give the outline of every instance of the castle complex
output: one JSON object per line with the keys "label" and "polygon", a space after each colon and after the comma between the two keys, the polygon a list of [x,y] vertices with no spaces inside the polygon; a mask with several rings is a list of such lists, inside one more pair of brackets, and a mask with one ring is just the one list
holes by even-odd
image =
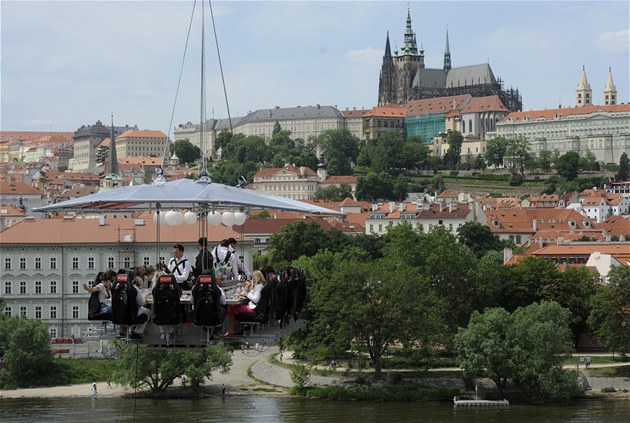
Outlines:
{"label": "castle complex", "polygon": [[489,64],[482,64],[459,67],[452,67],[448,34],[447,30],[443,67],[439,69],[425,68],[424,51],[422,45],[419,50],[416,41],[416,33],[412,30],[410,12],[408,11],[403,43],[399,51],[397,48],[392,56],[388,32],[380,75],[378,101],[378,105],[395,104],[403,104],[411,100],[417,100],[466,94],[476,97],[498,96],[503,104],[511,111],[522,111],[522,99],[517,89],[504,90],[502,79],[496,79]]}

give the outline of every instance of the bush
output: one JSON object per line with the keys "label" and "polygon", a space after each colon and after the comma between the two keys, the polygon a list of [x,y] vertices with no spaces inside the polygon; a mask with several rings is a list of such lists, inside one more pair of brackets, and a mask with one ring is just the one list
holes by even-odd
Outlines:
{"label": "bush", "polygon": [[303,364],[294,364],[291,368],[290,376],[292,381],[299,390],[305,387],[310,383],[310,368]]}
{"label": "bush", "polygon": [[524,182],[524,178],[520,175],[518,174],[514,174],[512,175],[511,175],[508,181],[510,186],[520,186]]}

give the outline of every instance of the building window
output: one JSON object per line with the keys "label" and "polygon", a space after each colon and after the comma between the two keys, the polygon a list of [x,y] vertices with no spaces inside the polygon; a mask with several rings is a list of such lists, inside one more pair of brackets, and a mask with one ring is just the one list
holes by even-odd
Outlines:
{"label": "building window", "polygon": [[57,261],[56,257],[51,257],[50,260],[50,269],[57,269]]}
{"label": "building window", "polygon": [[57,317],[57,307],[55,306],[51,306],[50,309],[50,319],[56,319]]}
{"label": "building window", "polygon": [[124,268],[129,269],[131,266],[131,261],[130,257],[125,257],[124,260]]}
{"label": "building window", "polygon": [[27,315],[27,307],[25,306],[21,306],[20,309],[20,316],[22,316],[26,317]]}
{"label": "building window", "polygon": [[10,317],[12,316],[12,308],[10,306],[6,306],[4,310],[4,312],[5,316]]}
{"label": "building window", "polygon": [[35,281],[35,294],[41,294],[42,292],[42,282],[40,281]]}
{"label": "building window", "polygon": [[11,270],[12,265],[12,261],[11,258],[7,257],[5,259],[5,264],[4,269],[7,270]]}
{"label": "building window", "polygon": [[35,269],[39,270],[40,269],[42,268],[41,259],[40,257],[36,257],[35,260]]}
{"label": "building window", "polygon": [[26,281],[21,281],[20,284],[20,294],[26,294],[27,292],[27,286]]}
{"label": "building window", "polygon": [[79,281],[75,280],[73,281],[72,282],[72,293],[75,294],[79,293]]}
{"label": "building window", "polygon": [[35,318],[37,319],[41,319],[42,317],[42,307],[40,306],[36,306],[35,309]]}
{"label": "building window", "polygon": [[74,319],[78,319],[79,317],[79,307],[77,306],[73,306],[72,309],[72,316]]}
{"label": "building window", "polygon": [[10,295],[11,293],[11,283],[10,281],[6,281],[5,284],[5,295]]}
{"label": "building window", "polygon": [[383,230],[383,225],[381,224],[379,224],[378,230],[380,234]]}
{"label": "building window", "polygon": [[370,224],[369,227],[369,231],[370,233],[374,233],[374,231],[373,224]]}
{"label": "building window", "polygon": [[77,257],[73,257],[72,260],[72,269],[79,269],[79,258]]}
{"label": "building window", "polygon": [[50,293],[52,294],[56,294],[57,292],[57,282],[55,281],[50,281]]}
{"label": "building window", "polygon": [[57,336],[57,328],[50,328],[49,332],[51,337],[52,338],[56,338]]}
{"label": "building window", "polygon": [[113,269],[115,267],[114,264],[114,257],[109,257],[108,260],[108,267],[109,269]]}
{"label": "building window", "polygon": [[473,128],[472,127],[472,121],[473,120],[469,119],[469,132],[472,132]]}
{"label": "building window", "polygon": [[94,257],[88,257],[88,269],[94,269],[95,267],[95,261]]}
{"label": "building window", "polygon": [[20,260],[20,270],[26,270],[26,259],[25,257],[21,257]]}
{"label": "building window", "polygon": [[150,264],[150,258],[147,256],[146,255],[143,259],[143,263],[145,266],[149,266]]}

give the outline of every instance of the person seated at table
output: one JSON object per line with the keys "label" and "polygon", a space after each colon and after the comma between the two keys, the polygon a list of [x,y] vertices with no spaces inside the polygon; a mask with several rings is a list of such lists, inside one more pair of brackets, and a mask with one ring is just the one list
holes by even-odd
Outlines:
{"label": "person seated at table", "polygon": [[142,336],[145,330],[146,326],[152,315],[152,311],[146,307],[148,293],[143,291],[142,287],[135,283],[135,278],[133,285],[137,291],[136,300],[138,307],[138,312],[135,321],[135,325],[132,327],[133,331],[130,335],[130,339],[142,339]]}
{"label": "person seated at table", "polygon": [[111,297],[110,293],[112,281],[116,273],[112,271],[105,271],[98,274],[91,288],[85,282],[83,285],[83,289],[91,293],[98,292],[98,298],[100,303],[100,307],[99,314],[107,314],[111,315],[112,311],[111,305],[106,305],[105,300]]}
{"label": "person seated at table", "polygon": [[237,335],[237,326],[239,318],[244,318],[244,320],[253,319],[256,317],[256,307],[261,298],[261,293],[264,287],[264,278],[263,273],[257,270],[253,272],[251,281],[245,282],[244,287],[246,291],[246,297],[250,301],[246,304],[241,304],[228,306],[227,315],[230,317],[228,321],[228,331],[223,336]]}
{"label": "person seated at table", "polygon": [[226,313],[227,303],[226,296],[222,288],[217,285],[216,280],[211,274],[213,270],[207,269],[197,278],[191,292],[192,296],[192,302],[194,306],[194,322],[197,326],[212,327],[212,338],[216,340],[220,337],[214,333],[216,329],[220,327],[223,322]]}

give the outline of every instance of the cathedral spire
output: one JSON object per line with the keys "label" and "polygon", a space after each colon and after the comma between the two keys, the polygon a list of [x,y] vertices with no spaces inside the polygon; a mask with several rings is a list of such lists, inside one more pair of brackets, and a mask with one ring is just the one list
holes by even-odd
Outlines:
{"label": "cathedral spire", "polygon": [[108,172],[105,177],[101,181],[101,190],[108,190],[116,188],[122,185],[122,177],[119,170],[117,156],[115,140],[115,130],[113,120],[113,115],[112,113],[111,122],[110,140],[109,151],[109,157]]}
{"label": "cathedral spire", "polygon": [[577,86],[576,91],[576,107],[583,107],[592,105],[592,91],[589,83],[588,82],[584,65],[580,81]]}
{"label": "cathedral spire", "polygon": [[401,49],[401,55],[410,55],[417,56],[418,52],[416,40],[416,36],[412,28],[411,23],[410,11],[408,6],[408,12],[406,22],[406,26],[404,34],[404,40],[403,45]]}
{"label": "cathedral spire", "polygon": [[449,43],[448,28],[446,31],[446,39],[444,57],[444,64],[443,69],[448,72],[451,68],[451,60]]}
{"label": "cathedral spire", "polygon": [[389,31],[387,31],[386,43],[385,50],[384,58],[387,58],[391,57],[391,52],[389,36]]}
{"label": "cathedral spire", "polygon": [[113,113],[111,116],[110,147],[109,148],[109,174],[114,175],[118,175],[119,173],[115,140],[115,133],[113,119]]}
{"label": "cathedral spire", "polygon": [[613,81],[612,73],[611,72],[611,68],[609,67],[608,79],[606,85],[604,89],[604,105],[615,105],[616,103],[617,91]]}

